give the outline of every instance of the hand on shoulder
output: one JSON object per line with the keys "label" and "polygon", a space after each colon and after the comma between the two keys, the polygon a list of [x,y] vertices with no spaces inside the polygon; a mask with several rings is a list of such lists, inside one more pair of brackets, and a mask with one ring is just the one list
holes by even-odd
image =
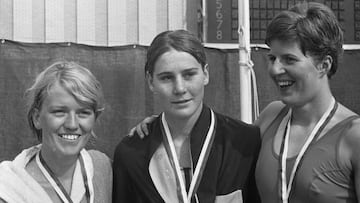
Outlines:
{"label": "hand on shoulder", "polygon": [[137,132],[138,136],[142,139],[148,135],[149,135],[149,133],[148,124],[152,123],[158,116],[159,115],[154,115],[147,117],[139,123],[129,131],[128,136],[131,137],[135,135],[135,132]]}

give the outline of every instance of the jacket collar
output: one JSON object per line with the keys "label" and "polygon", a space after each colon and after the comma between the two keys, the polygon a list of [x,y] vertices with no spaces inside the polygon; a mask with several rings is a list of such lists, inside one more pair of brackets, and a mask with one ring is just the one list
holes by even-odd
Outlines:
{"label": "jacket collar", "polygon": [[[201,151],[202,146],[204,142],[208,131],[210,126],[211,119],[211,115],[210,108],[205,105],[203,105],[203,107],[199,117],[194,126],[191,132],[190,137],[191,154],[192,156],[193,165],[196,165]],[[158,116],[158,117],[153,123],[150,128],[151,135],[149,148],[148,155],[148,160],[150,161],[154,153],[162,142],[163,142],[163,137],[161,127],[162,129],[161,122],[161,116]]]}

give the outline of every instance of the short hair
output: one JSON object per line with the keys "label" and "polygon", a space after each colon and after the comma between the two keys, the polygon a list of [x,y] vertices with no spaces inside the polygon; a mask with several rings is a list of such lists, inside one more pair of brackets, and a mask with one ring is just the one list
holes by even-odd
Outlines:
{"label": "short hair", "polygon": [[283,11],[274,17],[268,26],[266,32],[266,36],[265,43],[269,46],[272,40],[289,41],[297,41],[304,56],[307,52],[318,60],[322,60],[325,56],[330,55],[333,60],[332,66],[328,74],[329,79],[337,71],[339,57],[343,52],[342,46],[343,44],[343,32],[335,15],[328,7],[323,4],[314,2],[303,2],[298,4],[286,11]]}
{"label": "short hair", "polygon": [[184,30],[176,30],[172,31],[166,31],[159,34],[155,37],[147,51],[147,60],[145,66],[145,73],[152,75],[154,70],[154,66],[158,58],[163,54],[171,50],[186,52],[193,56],[201,65],[203,69],[206,64],[206,57],[204,48],[202,44],[198,38],[193,34],[188,31]]}
{"label": "short hair", "polygon": [[26,90],[25,95],[27,97],[28,107],[28,113],[27,115],[28,123],[32,131],[37,137],[40,142],[42,139],[42,130],[35,127],[33,117],[36,110],[41,111],[42,105],[52,86],[57,83],[59,84],[74,97],[77,102],[90,108],[94,111],[96,119],[104,109],[104,99],[101,85],[92,73],[86,68],[74,62],[60,61],[54,63],[42,71],[36,78],[34,84],[30,88]]}

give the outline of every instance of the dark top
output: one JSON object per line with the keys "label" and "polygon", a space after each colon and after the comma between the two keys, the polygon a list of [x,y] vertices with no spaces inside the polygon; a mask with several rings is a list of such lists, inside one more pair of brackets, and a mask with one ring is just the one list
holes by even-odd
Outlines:
{"label": "dark top", "polygon": [[[201,203],[214,202],[216,196],[225,195],[241,189],[244,202],[249,202],[253,203],[260,202],[254,179],[254,172],[261,141],[259,128],[233,119],[219,114],[215,113],[217,121],[214,141],[209,156],[199,187],[196,193]],[[145,139],[140,139],[138,135],[124,138],[117,146],[114,156],[113,170],[114,174],[113,197],[113,202],[119,202],[123,203],[130,202],[151,202],[158,203],[164,201],[156,189],[149,173],[149,163],[155,151],[162,142],[161,125],[161,120],[159,116],[149,127],[150,134]],[[190,143],[191,147],[193,166],[195,168],[210,122],[210,109],[205,105],[191,133]]]}
{"label": "dark top", "polygon": [[[332,202],[341,203],[351,203],[357,201],[352,169],[347,167],[345,163],[346,159],[341,156],[339,144],[344,137],[348,135],[348,129],[353,125],[353,121],[360,116],[351,116],[338,123],[327,132],[318,140],[309,146],[300,164],[294,180],[292,189],[289,198],[289,202],[294,203],[300,202],[323,203],[328,203]],[[264,133],[262,141],[262,146],[256,169],[256,179],[261,199],[265,202],[272,203],[276,203],[280,202],[280,192],[279,185],[280,179],[279,156],[274,149],[274,138],[282,120],[288,111],[288,107],[283,109]],[[287,158],[288,165],[293,166],[296,156]],[[288,168],[287,171],[293,170]]]}

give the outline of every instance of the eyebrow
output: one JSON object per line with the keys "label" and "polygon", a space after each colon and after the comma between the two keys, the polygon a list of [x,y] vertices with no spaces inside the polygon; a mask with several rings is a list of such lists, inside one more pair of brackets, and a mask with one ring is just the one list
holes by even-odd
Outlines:
{"label": "eyebrow", "polygon": [[155,75],[156,76],[168,75],[172,75],[172,72],[168,71],[164,72],[161,72]]}
{"label": "eyebrow", "polygon": [[[297,57],[299,56],[289,53],[283,53],[285,54],[281,54],[280,57]],[[270,56],[275,56],[275,54],[269,53],[267,53],[268,58]]]}
{"label": "eyebrow", "polygon": [[194,70],[203,69],[200,67],[201,68],[195,67],[190,68],[186,69],[182,72],[186,71],[190,71]]}
{"label": "eyebrow", "polygon": [[[196,70],[201,69],[203,68],[193,67],[191,68],[185,69],[180,72],[198,71]],[[173,74],[173,72],[169,71],[163,71],[165,72],[161,72],[157,74],[155,75],[158,76],[169,74]]]}
{"label": "eyebrow", "polygon": [[284,54],[280,56],[283,57],[287,57],[298,58],[298,56],[293,54]]}

